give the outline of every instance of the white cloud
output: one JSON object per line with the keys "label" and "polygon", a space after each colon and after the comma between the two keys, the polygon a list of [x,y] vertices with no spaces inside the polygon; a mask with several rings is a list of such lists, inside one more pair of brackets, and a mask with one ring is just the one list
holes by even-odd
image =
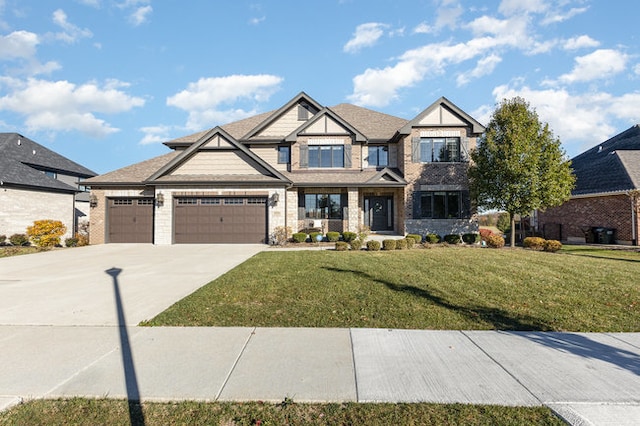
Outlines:
{"label": "white cloud", "polygon": [[581,14],[587,11],[589,7],[584,7],[582,8],[572,8],[568,11],[563,11],[559,10],[550,12],[541,23],[544,25],[563,22],[579,14]]}
{"label": "white cloud", "polygon": [[139,7],[130,15],[129,20],[134,26],[138,26],[148,22],[149,16],[153,10],[152,6],[148,5]]}
{"label": "white cloud", "polygon": [[429,34],[434,32],[434,28],[429,25],[426,22],[422,22],[413,29],[413,33],[418,34]]}
{"label": "white cloud", "polygon": [[262,16],[260,17],[255,17],[250,19],[249,22],[252,25],[258,25],[264,21],[266,20],[266,16]]}
{"label": "white cloud", "polygon": [[495,54],[492,54],[488,56],[481,59],[477,62],[477,66],[472,70],[466,73],[460,74],[457,78],[457,85],[462,86],[468,84],[471,80],[479,78],[485,75],[488,75],[492,73],[497,65],[502,61],[501,57]]}
{"label": "white cloud", "polygon": [[0,59],[30,58],[35,56],[36,48],[40,41],[38,35],[34,33],[22,30],[20,31],[15,31],[5,36],[0,36]]}
{"label": "white cloud", "polygon": [[169,126],[163,125],[153,126],[143,127],[138,129],[145,134],[140,143],[142,145],[155,144],[164,142],[170,140],[170,131],[173,129]]}
{"label": "white cloud", "polygon": [[[612,124],[617,120],[622,120],[631,124],[637,121],[637,112],[640,108],[640,93],[634,93],[617,96],[604,92],[572,93],[565,89],[547,89],[539,90],[526,86],[522,86],[517,82],[509,85],[504,85],[496,87],[493,92],[495,103],[518,96],[524,98],[537,113],[541,121],[549,124],[555,135],[559,137],[570,156],[574,156],[588,148],[609,138],[623,129],[617,128]],[[471,114],[482,123],[488,123],[491,112],[495,109],[495,105],[491,107],[485,105]]]}
{"label": "white cloud", "polygon": [[82,29],[68,21],[66,13],[61,9],[57,9],[53,14],[53,22],[65,31],[54,34],[55,38],[70,44],[77,42],[80,38],[89,38],[93,36],[92,32],[88,29]]}
{"label": "white cloud", "polygon": [[579,49],[586,48],[598,47],[601,43],[593,39],[587,35],[582,35],[577,37],[571,38],[564,42],[563,47],[566,50],[575,50]]}
{"label": "white cloud", "polygon": [[454,2],[449,2],[445,1],[442,6],[438,8],[435,26],[436,29],[440,29],[446,27],[453,29],[455,29],[460,21],[460,17],[464,10],[457,2],[451,6],[448,5]]}
{"label": "white cloud", "polygon": [[618,51],[610,49],[599,49],[589,54],[575,58],[575,64],[573,69],[570,73],[559,76],[559,81],[563,83],[568,83],[585,82],[600,79],[606,79],[625,70],[628,59],[628,55]]}
{"label": "white cloud", "polygon": [[372,22],[358,25],[353,35],[353,38],[348,41],[343,47],[343,51],[349,53],[355,53],[365,47],[372,47],[384,33],[384,30],[389,26],[385,24]]}
{"label": "white cloud", "polygon": [[101,1],[99,0],[75,0],[79,3],[84,5],[89,6],[96,8],[99,8],[101,5]]}
{"label": "white cloud", "polygon": [[249,112],[242,109],[222,109],[221,105],[236,103],[242,101],[248,101],[256,103],[267,101],[274,92],[278,90],[283,79],[277,76],[261,74],[263,75],[234,75],[223,77],[202,78],[196,82],[188,84],[187,89],[167,98],[167,105],[179,108],[189,113],[187,128],[194,130],[199,130],[243,118],[255,113],[253,109]]}
{"label": "white cloud", "polygon": [[636,64],[634,67],[634,72],[635,74],[640,76],[640,64]]}
{"label": "white cloud", "polygon": [[128,111],[135,107],[144,106],[144,100],[140,98],[131,96],[108,85],[101,86],[93,81],[79,86],[67,81],[50,81],[32,78],[25,80],[5,77],[0,79],[0,84],[6,87],[8,94],[0,98],[0,110],[10,111],[20,115],[24,116],[27,129],[35,131],[50,131],[55,132],[76,130],[93,137],[103,137],[118,131],[106,121],[95,116],[96,113],[115,114]]}
{"label": "white cloud", "polygon": [[505,16],[510,16],[535,13],[542,13],[548,10],[544,0],[503,0],[497,10]]}

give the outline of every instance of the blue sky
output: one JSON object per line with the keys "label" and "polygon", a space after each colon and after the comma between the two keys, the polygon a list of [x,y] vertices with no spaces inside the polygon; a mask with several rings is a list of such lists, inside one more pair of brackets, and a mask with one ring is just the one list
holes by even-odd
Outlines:
{"label": "blue sky", "polygon": [[568,155],[573,156],[640,122],[640,43],[636,20],[640,13],[640,2],[581,0],[427,0],[423,1],[333,0],[306,2],[291,0],[65,0],[0,0],[0,131],[20,133],[101,174],[169,151],[161,142],[277,108],[303,90],[324,106],[347,102],[410,119],[443,95],[486,125],[498,101],[516,96],[524,97],[561,140]]}

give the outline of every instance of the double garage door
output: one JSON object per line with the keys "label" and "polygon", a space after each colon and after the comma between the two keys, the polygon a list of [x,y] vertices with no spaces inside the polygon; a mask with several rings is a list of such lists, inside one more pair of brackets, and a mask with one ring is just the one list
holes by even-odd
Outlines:
{"label": "double garage door", "polygon": [[174,199],[174,243],[262,243],[266,242],[267,222],[267,197],[180,197]]}
{"label": "double garage door", "polygon": [[[267,197],[176,197],[174,203],[173,243],[265,243],[267,234]],[[109,200],[108,223],[108,242],[113,243],[153,243],[154,213],[154,200],[149,198],[119,198]]]}

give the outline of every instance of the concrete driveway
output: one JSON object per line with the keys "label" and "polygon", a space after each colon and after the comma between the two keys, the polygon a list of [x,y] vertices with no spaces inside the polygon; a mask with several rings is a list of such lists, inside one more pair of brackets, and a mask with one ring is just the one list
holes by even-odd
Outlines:
{"label": "concrete driveway", "polygon": [[241,263],[267,247],[263,245],[183,245],[161,246],[146,244],[108,244],[52,251],[0,259],[0,325],[52,325],[93,326],[118,325],[123,315],[127,325],[135,325],[158,314],[177,301]]}

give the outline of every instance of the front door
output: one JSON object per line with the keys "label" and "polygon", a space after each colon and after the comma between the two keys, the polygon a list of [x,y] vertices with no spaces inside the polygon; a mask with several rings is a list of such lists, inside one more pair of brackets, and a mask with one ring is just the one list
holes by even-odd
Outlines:
{"label": "front door", "polygon": [[365,200],[366,223],[370,227],[371,231],[384,231],[393,230],[393,197],[389,196],[377,196],[373,197],[366,197]]}

